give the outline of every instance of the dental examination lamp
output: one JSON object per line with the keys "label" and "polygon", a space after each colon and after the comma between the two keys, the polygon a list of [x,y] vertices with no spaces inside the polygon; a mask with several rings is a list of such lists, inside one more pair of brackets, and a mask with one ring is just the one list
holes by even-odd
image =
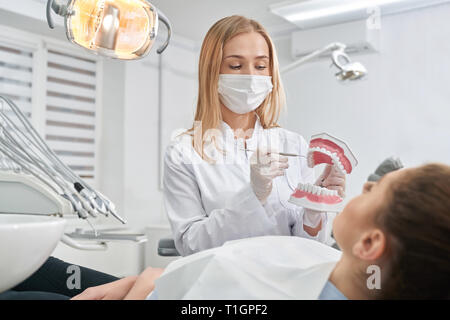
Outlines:
{"label": "dental examination lamp", "polygon": [[281,69],[281,72],[284,73],[289,71],[319,56],[329,53],[331,53],[332,62],[334,66],[339,70],[335,75],[339,81],[344,81],[351,80],[349,81],[358,80],[363,78],[368,74],[367,70],[361,63],[357,62],[352,62],[351,60],[345,52],[346,45],[341,43],[332,43],[303,57]]}
{"label": "dental examination lamp", "polygon": [[126,60],[133,60],[143,58],[148,54],[156,39],[160,21],[167,27],[167,37],[164,43],[156,50],[159,55],[167,48],[171,37],[172,29],[170,22],[164,14],[149,2],[144,0],[48,0],[46,10],[48,26],[54,29],[54,22],[52,16],[52,10],[57,14],[64,17],[67,38],[71,42],[97,54],[112,58]]}

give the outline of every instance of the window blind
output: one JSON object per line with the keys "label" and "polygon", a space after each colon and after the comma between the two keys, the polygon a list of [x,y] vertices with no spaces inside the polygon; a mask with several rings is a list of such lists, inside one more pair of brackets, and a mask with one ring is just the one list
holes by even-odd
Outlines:
{"label": "window blind", "polygon": [[31,116],[32,106],[33,58],[33,51],[22,48],[16,47],[0,41],[0,94],[9,98],[29,117]]}
{"label": "window blind", "polygon": [[45,137],[48,144],[61,159],[65,163],[86,182],[93,183],[95,178],[96,140],[96,90],[97,76],[96,72],[97,66],[95,60],[61,52],[56,49],[48,49],[47,56],[46,104],[45,119]]}

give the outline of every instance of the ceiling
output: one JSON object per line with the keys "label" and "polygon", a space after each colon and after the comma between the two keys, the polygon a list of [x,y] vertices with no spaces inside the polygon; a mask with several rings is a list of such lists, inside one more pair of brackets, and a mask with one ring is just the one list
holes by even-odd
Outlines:
{"label": "ceiling", "polygon": [[[254,19],[261,23],[274,37],[279,34],[283,34],[289,31],[296,30],[296,26],[273,14],[269,10],[269,5],[287,1],[279,0],[180,0],[150,0],[150,2],[163,12],[170,20],[175,34],[186,37],[197,42],[201,42],[208,29],[218,20],[229,15],[238,14]],[[301,2],[306,0],[299,0],[293,2]]]}
{"label": "ceiling", "polygon": [[[229,15],[238,14],[257,20],[266,28],[273,38],[280,36],[288,35],[293,31],[299,29],[295,25],[271,13],[269,9],[270,5],[276,4],[281,2],[286,3],[310,1],[312,0],[204,0],[148,0],[154,5],[163,12],[169,19],[172,25],[174,34],[180,36],[193,40],[198,44],[201,43],[206,33],[213,24],[220,19]],[[34,18],[45,21],[45,7],[47,0],[15,0],[15,4],[10,3],[6,9],[19,13],[26,14]],[[57,25],[63,26],[63,19],[55,14],[52,14]]]}

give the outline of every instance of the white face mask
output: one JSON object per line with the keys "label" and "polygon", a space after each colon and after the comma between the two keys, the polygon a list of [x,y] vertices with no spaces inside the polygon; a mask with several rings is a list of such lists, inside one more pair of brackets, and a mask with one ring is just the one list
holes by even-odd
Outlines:
{"label": "white face mask", "polygon": [[252,75],[230,74],[219,74],[218,91],[223,104],[234,113],[243,114],[253,111],[260,105],[272,90],[273,86],[272,83],[271,76]]}

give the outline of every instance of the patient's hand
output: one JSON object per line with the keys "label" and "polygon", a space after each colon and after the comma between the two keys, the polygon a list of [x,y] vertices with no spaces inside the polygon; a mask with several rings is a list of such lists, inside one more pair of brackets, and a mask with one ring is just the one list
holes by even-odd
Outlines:
{"label": "patient's hand", "polygon": [[131,276],[113,282],[98,286],[88,288],[78,295],[73,297],[71,300],[122,300],[129,292],[137,280],[138,276]]}
{"label": "patient's hand", "polygon": [[125,297],[124,300],[142,300],[146,298],[154,289],[154,281],[161,276],[165,269],[157,268],[153,268],[149,267],[140,274],[134,285]]}

